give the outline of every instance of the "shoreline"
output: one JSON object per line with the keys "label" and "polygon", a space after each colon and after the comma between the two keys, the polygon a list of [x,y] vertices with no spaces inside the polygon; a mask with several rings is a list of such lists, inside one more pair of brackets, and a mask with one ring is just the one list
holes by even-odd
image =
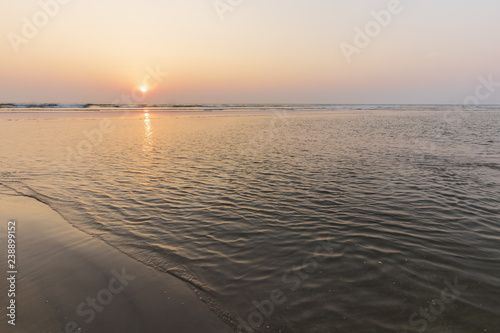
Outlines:
{"label": "shoreline", "polygon": [[[18,271],[15,291],[16,316],[15,327],[7,323],[9,319],[5,314],[0,317],[1,332],[29,332],[33,331],[54,332],[186,332],[234,332],[233,328],[224,322],[196,295],[188,284],[171,275],[160,272],[133,259],[102,241],[87,234],[74,227],[49,206],[29,197],[0,194],[0,269],[7,275],[7,221],[16,221],[16,262]],[[9,304],[8,292],[10,286],[5,278],[0,285],[0,305],[4,310]]]}

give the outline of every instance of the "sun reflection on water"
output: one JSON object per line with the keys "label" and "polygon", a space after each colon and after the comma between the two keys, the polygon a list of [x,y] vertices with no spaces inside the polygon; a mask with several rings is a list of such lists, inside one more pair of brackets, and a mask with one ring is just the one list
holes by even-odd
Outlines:
{"label": "sun reflection on water", "polygon": [[144,140],[143,151],[151,151],[153,147],[152,138],[153,132],[151,124],[150,116],[148,111],[145,111],[144,116],[144,121],[145,131]]}

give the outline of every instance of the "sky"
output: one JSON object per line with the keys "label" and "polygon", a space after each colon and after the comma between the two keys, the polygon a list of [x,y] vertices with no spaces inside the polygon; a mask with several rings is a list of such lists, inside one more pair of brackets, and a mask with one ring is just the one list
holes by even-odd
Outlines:
{"label": "sky", "polygon": [[412,104],[456,104],[467,103],[500,104],[500,19],[500,0],[388,0],[216,0],[0,0],[0,103],[251,103]]}

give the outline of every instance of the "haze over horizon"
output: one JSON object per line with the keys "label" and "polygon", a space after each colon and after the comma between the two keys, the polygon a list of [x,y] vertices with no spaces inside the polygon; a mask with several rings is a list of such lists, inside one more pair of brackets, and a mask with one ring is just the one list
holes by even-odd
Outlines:
{"label": "haze over horizon", "polygon": [[[310,2],[277,0],[272,3],[262,0],[244,0],[233,6],[227,0],[215,1],[210,0],[132,1],[28,0],[16,3],[0,0],[3,16],[1,23],[0,103],[125,103],[127,98],[133,103],[271,103],[360,104],[460,104],[473,95],[481,104],[500,104],[500,46],[495,34],[500,29],[500,2],[491,0],[476,2],[462,0],[433,2],[426,0],[361,1],[317,0]],[[148,90],[145,94],[138,91],[142,87]]]}

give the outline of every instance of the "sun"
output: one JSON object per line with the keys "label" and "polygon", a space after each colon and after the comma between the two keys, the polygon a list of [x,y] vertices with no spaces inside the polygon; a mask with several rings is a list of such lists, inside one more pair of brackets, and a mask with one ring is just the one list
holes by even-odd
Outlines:
{"label": "sun", "polygon": [[146,93],[148,90],[146,86],[141,86],[140,89],[141,92]]}

